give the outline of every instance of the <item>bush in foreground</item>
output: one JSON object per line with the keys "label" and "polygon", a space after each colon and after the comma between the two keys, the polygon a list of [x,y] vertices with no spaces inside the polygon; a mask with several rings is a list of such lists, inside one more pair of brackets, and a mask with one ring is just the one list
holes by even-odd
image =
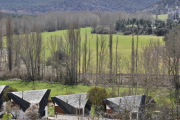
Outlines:
{"label": "bush in foreground", "polygon": [[4,90],[4,101],[8,102],[10,100],[8,96],[7,97],[7,93],[11,92],[15,92],[19,91],[15,88],[11,87],[7,88]]}
{"label": "bush in foreground", "polygon": [[107,92],[105,88],[97,87],[92,87],[87,93],[87,97],[91,102],[93,105],[97,106],[101,106],[102,104],[102,100],[108,98],[109,97],[109,93]]}
{"label": "bush in foreground", "polygon": [[89,99],[93,106],[92,106],[94,110],[93,113],[94,111],[95,115],[100,116],[98,115],[103,115],[104,111],[104,107],[103,102],[102,100],[107,98],[109,97],[109,93],[107,92],[105,88],[97,87],[92,87],[87,93],[87,98]]}

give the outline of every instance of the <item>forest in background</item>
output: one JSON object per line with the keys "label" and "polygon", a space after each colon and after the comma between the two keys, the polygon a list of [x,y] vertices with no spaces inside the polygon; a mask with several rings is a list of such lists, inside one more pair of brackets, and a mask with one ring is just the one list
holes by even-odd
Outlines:
{"label": "forest in background", "polygon": [[1,0],[0,9],[1,11],[6,13],[23,14],[39,14],[53,12],[72,11],[123,11],[131,13],[133,12],[134,13],[137,11],[141,11],[141,10],[150,6],[159,1],[161,0],[158,0],[114,0],[110,0],[112,1],[106,0],[90,0],[92,1],[86,0],[75,0],[77,1],[71,0],[30,0],[32,1],[24,0]]}

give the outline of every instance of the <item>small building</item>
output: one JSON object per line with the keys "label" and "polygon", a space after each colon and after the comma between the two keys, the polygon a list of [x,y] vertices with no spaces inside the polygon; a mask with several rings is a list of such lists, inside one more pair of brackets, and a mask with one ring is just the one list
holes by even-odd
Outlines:
{"label": "small building", "polygon": [[3,102],[4,90],[8,87],[10,87],[6,85],[2,85],[1,87],[0,85],[0,110],[1,112],[1,107],[4,101]]}
{"label": "small building", "polygon": [[[50,95],[50,91],[52,90],[49,89],[43,89],[39,90],[34,90],[26,91],[22,91],[7,93],[7,94],[11,100],[12,101],[12,105],[14,105],[11,107],[15,106],[19,106],[20,110],[19,109],[18,113],[22,115],[12,115],[15,116],[19,116],[18,119],[22,119],[25,118],[24,113],[30,106],[31,104],[35,104],[39,106],[39,111],[40,117],[45,117],[43,116],[47,117],[48,113],[47,103],[49,95]],[[17,111],[15,112],[17,113]],[[13,114],[13,111],[12,112]]]}
{"label": "small building", "polygon": [[106,112],[108,115],[105,116],[111,116],[111,118],[124,117],[126,117],[126,119],[130,119],[130,120],[134,119],[137,120],[142,119],[142,115],[144,114],[145,102],[145,100],[146,96],[144,95],[136,95],[132,96],[118,97],[112,98],[108,98],[103,100],[104,105]]}
{"label": "small building", "polygon": [[91,104],[89,100],[87,98],[87,94],[85,93],[81,93],[83,94],[77,94],[63,95],[52,97],[51,98],[53,102],[55,105],[55,111],[54,109],[55,114],[66,114],[83,115],[89,115],[90,113],[91,108]]}
{"label": "small building", "polygon": [[175,8],[168,8],[168,19],[171,20],[175,21],[179,21],[180,9],[177,5]]}

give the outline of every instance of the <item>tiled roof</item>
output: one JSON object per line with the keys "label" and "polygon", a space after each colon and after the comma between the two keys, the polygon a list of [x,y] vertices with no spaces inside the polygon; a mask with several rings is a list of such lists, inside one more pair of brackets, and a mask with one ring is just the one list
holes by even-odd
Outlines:
{"label": "tiled roof", "polygon": [[128,96],[122,97],[110,98],[102,100],[112,109],[112,110],[116,112],[125,110],[125,109],[132,112],[138,112],[141,106],[143,106],[145,103],[145,95],[136,95],[132,96]]}
{"label": "tiled roof", "polygon": [[45,107],[47,104],[48,98],[50,94],[50,91],[52,90],[48,89],[42,89],[40,90],[31,90],[27,91],[11,92],[6,94],[9,96],[18,106],[19,104],[19,106],[24,112],[28,109],[31,104],[38,104],[39,106],[39,112],[41,117],[45,115],[44,114]]}
{"label": "tiled roof", "polygon": [[48,89],[43,89],[39,90],[35,90],[25,91],[11,92],[13,94],[19,97],[24,99],[26,101],[32,104],[33,103],[39,103]]}
{"label": "tiled roof", "polygon": [[0,85],[0,95],[2,93],[5,88],[6,87],[8,87],[6,85],[2,85],[1,87]]}
{"label": "tiled roof", "polygon": [[67,103],[75,108],[84,108],[88,100],[87,97],[87,93],[83,93],[79,94],[75,94],[65,95],[55,96],[55,98],[57,98]]}

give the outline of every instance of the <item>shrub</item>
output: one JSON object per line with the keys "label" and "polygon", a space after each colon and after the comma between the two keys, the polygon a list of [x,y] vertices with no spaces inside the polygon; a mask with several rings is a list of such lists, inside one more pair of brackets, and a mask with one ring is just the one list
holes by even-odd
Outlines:
{"label": "shrub", "polygon": [[8,96],[7,97],[7,93],[12,92],[14,92],[19,91],[15,88],[11,87],[7,88],[4,90],[4,101],[6,101],[6,102],[10,100]]}
{"label": "shrub", "polygon": [[97,87],[92,87],[87,93],[87,97],[93,105],[94,107],[94,111],[92,111],[96,114],[94,115],[100,116],[98,115],[103,115],[104,111],[105,112],[104,110],[103,99],[105,99],[109,97],[109,95],[105,88]]}
{"label": "shrub", "polygon": [[103,103],[102,100],[108,98],[109,96],[109,95],[105,88],[97,87],[92,87],[87,93],[87,98],[90,100],[92,104],[96,106],[100,106],[104,104]]}
{"label": "shrub", "polygon": [[[91,33],[94,34],[94,33],[99,34],[109,34],[109,28],[101,26],[99,26],[94,29],[92,29]],[[112,34],[116,34],[117,32],[114,30],[112,30]]]}
{"label": "shrub", "polygon": [[9,79],[17,77],[16,73],[12,71],[10,72],[6,72],[4,76],[2,77],[5,79]]}
{"label": "shrub", "polygon": [[127,35],[129,35],[133,33],[130,31],[126,31],[122,34]]}
{"label": "shrub", "polygon": [[5,114],[4,114],[2,118],[5,119],[10,119],[11,118],[11,114],[7,113]]}
{"label": "shrub", "polygon": [[165,28],[156,28],[156,30],[154,30],[154,34],[158,36],[163,36],[169,31]]}
{"label": "shrub", "polygon": [[95,34],[96,33],[96,29],[94,27],[91,32],[91,34]]}
{"label": "shrub", "polygon": [[146,96],[146,101],[145,105],[146,103],[146,108],[147,108],[152,111],[152,110],[156,110],[156,102],[153,98],[152,96]]}

